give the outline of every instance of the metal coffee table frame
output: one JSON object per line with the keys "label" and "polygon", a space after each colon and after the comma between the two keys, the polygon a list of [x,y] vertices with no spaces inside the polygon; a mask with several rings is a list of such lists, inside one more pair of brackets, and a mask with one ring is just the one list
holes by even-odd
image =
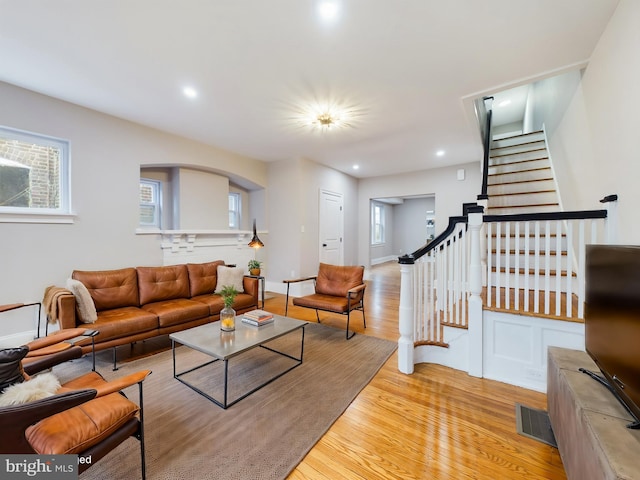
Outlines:
{"label": "metal coffee table frame", "polygon": [[[294,320],[284,317],[276,316],[274,323],[258,327],[243,324],[240,317],[236,317],[236,332],[220,332],[220,321],[171,334],[170,338],[172,343],[173,369],[174,378],[219,406],[224,409],[228,408],[302,364],[303,360],[305,327],[308,322]],[[262,348],[296,361],[295,364],[230,402],[228,400],[229,373],[228,368],[230,359],[257,347]],[[224,393],[222,402],[215,398],[181,377],[187,374],[205,367],[219,361],[224,361]],[[176,343],[181,344],[215,358],[214,359],[179,373],[176,370]],[[273,349],[265,344],[295,331],[301,329],[300,355],[298,357]],[[225,335],[233,335],[235,340],[239,337],[241,345],[235,348],[224,348],[222,344],[212,345],[216,338],[224,338]],[[248,339],[248,333],[252,338]],[[241,340],[247,340],[244,344]],[[258,334],[256,338],[256,329]]]}

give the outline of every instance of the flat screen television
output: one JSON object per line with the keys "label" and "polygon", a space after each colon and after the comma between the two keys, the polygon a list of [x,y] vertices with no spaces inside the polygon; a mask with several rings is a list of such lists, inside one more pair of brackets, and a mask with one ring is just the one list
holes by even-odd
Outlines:
{"label": "flat screen television", "polygon": [[586,351],[596,363],[604,378],[599,375],[591,374],[604,383],[623,404],[634,418],[629,428],[640,428],[640,246],[596,245],[588,245],[586,251],[585,339]]}

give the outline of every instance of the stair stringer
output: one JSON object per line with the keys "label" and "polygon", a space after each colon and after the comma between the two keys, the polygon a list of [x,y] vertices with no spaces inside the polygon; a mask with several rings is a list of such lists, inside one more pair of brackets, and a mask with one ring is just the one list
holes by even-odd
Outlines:
{"label": "stair stringer", "polygon": [[447,347],[432,345],[419,345],[414,348],[414,363],[434,363],[467,372],[469,371],[469,334],[468,329],[443,326],[444,340],[448,345]]}
{"label": "stair stringer", "polygon": [[[547,347],[552,346],[584,351],[584,324],[579,322],[565,321],[533,316],[483,310],[482,331],[482,377],[545,393],[547,384]],[[444,326],[444,339],[449,346],[422,345],[414,347],[414,363],[434,363],[469,373],[469,358],[470,338],[468,330]]]}

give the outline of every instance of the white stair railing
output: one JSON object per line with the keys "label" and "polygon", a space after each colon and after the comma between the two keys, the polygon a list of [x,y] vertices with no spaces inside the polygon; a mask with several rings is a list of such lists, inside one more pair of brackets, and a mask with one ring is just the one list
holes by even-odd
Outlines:
{"label": "white stair railing", "polygon": [[[450,218],[448,229],[432,242],[413,253],[399,258],[401,277],[398,354],[399,370],[408,374],[413,372],[414,348],[425,345],[447,346],[443,334],[445,326],[469,328],[469,374],[482,376],[482,302],[480,297],[482,278],[482,262],[486,254],[486,307],[507,308],[548,316],[583,318],[584,312],[585,272],[585,245],[591,243],[615,243],[617,229],[615,224],[617,196],[613,195],[601,200],[608,205],[606,210],[498,216],[482,215],[482,207],[470,207],[468,226],[466,216]],[[486,241],[486,248],[483,253],[480,248]],[[574,309],[574,293],[578,299]]]}
{"label": "white stair railing", "polygon": [[486,307],[530,313],[553,317],[584,319],[585,267],[585,244],[608,243],[605,226],[606,210],[494,216],[485,216],[484,220],[487,237],[487,268]]}

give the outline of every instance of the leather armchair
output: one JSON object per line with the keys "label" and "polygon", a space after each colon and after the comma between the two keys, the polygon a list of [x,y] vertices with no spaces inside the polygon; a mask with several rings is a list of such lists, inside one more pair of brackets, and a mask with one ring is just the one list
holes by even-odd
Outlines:
{"label": "leather armchair", "polygon": [[346,332],[346,340],[351,338],[356,334],[349,331],[350,317],[351,311],[358,310],[362,311],[364,329],[366,326],[366,321],[364,307],[364,296],[366,285],[363,280],[364,272],[364,266],[339,266],[320,263],[317,275],[302,278],[282,281],[287,284],[285,315],[287,317],[289,301],[289,289],[291,284],[306,281],[313,281],[315,293],[310,295],[293,298],[293,305],[316,310],[316,318],[320,323],[319,310],[346,315],[347,319]]}
{"label": "leather armchair", "polygon": [[[132,435],[139,440],[140,446],[142,479],[146,477],[143,410],[143,381],[152,371],[144,370],[108,382],[98,373],[93,371],[63,384],[53,396],[21,404],[0,407],[0,454],[76,454],[80,457],[91,458],[91,462],[79,462],[78,469],[80,474]],[[15,366],[8,362],[2,363],[4,352],[8,350],[15,354],[20,349],[26,356],[28,348],[23,346],[18,349],[0,350],[0,372],[7,372],[15,377],[15,371],[22,372],[25,381],[30,378],[22,369],[22,365]],[[128,399],[120,390],[138,384],[139,406]]]}
{"label": "leather armchair", "polygon": [[[29,350],[26,357],[21,361],[25,372],[30,375],[37,373],[69,360],[80,358],[82,355],[82,348],[75,342],[89,337],[93,337],[99,332],[82,328],[74,328],[72,329],[66,329],[55,332],[44,337],[33,340],[25,345]],[[93,360],[93,369],[95,372],[95,354]]]}

